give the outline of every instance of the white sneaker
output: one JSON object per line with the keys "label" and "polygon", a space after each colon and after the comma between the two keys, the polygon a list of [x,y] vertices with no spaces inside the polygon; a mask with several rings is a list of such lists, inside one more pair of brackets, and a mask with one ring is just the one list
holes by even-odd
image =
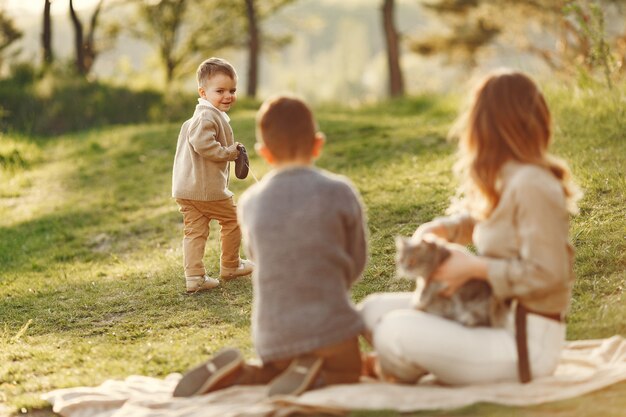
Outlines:
{"label": "white sneaker", "polygon": [[186,292],[191,293],[202,291],[206,291],[216,287],[220,284],[219,280],[203,275],[205,276],[196,276],[186,277]]}
{"label": "white sneaker", "polygon": [[227,279],[232,279],[237,277],[251,274],[254,268],[254,263],[248,260],[240,260],[239,267],[228,268],[222,267],[220,273],[220,278]]}

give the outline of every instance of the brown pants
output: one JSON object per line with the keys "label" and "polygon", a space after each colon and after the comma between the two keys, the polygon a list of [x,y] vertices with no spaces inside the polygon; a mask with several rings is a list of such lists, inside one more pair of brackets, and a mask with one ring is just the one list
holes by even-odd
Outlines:
{"label": "brown pants", "polygon": [[206,271],[203,262],[206,243],[209,236],[209,222],[214,219],[218,221],[221,227],[221,266],[227,268],[237,267],[240,261],[239,253],[241,238],[241,232],[237,222],[236,206],[231,198],[215,201],[201,201],[181,199],[175,199],[183,216],[184,226],[183,251],[185,277],[205,275]]}
{"label": "brown pants", "polygon": [[[322,385],[328,385],[358,382],[361,374],[361,356],[358,341],[358,336],[330,346],[318,349],[307,354],[324,359],[322,367],[318,379]],[[248,385],[267,384],[287,369],[294,358],[261,364],[254,364],[248,363],[244,365],[234,384],[239,385]]]}

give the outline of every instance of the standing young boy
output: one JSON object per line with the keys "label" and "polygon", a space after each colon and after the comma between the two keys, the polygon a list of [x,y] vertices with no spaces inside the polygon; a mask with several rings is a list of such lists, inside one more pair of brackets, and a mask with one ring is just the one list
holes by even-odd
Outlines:
{"label": "standing young boy", "polygon": [[178,140],[173,169],[172,193],[183,215],[184,227],[183,252],[186,287],[187,292],[204,291],[220,285],[218,280],[207,276],[203,261],[205,247],[209,234],[209,222],[214,219],[218,221],[221,227],[221,242],[220,275],[224,280],[250,274],[253,268],[252,263],[239,258],[241,233],[237,220],[236,206],[233,201],[233,193],[228,189],[230,161],[234,161],[239,153],[229,122],[230,119],[226,113],[236,101],[237,74],[231,64],[220,58],[210,58],[201,63],[197,71],[198,92],[200,97],[193,116],[182,125]]}
{"label": "standing young boy", "polygon": [[241,195],[240,216],[246,250],[257,266],[253,274],[254,293],[252,327],[254,344],[262,365],[244,363],[241,353],[235,349],[225,349],[208,361],[185,374],[174,391],[175,396],[198,395],[236,384],[270,384],[269,395],[284,394],[299,394],[308,389],[333,384],[358,382],[361,371],[358,337],[365,326],[350,299],[349,288],[361,276],[366,264],[366,226],[358,193],[347,179],[315,168],[312,163],[322,149],[324,138],[317,130],[313,115],[305,103],[295,98],[279,97],[265,102],[257,115],[257,152],[275,169]]}

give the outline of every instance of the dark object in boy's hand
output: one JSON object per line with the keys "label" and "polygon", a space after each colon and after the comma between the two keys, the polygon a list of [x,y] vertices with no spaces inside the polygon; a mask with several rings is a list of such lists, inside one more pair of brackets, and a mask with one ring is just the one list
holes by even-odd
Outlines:
{"label": "dark object in boy's hand", "polygon": [[247,177],[249,170],[249,161],[246,149],[243,144],[238,144],[237,147],[239,151],[239,155],[235,161],[235,174],[238,179],[244,179]]}

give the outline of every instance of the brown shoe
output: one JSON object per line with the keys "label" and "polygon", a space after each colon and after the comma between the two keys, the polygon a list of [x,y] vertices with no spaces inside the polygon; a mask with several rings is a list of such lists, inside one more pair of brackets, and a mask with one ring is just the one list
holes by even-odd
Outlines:
{"label": "brown shoe", "polygon": [[297,358],[293,360],[287,369],[270,383],[268,394],[269,396],[280,395],[299,395],[309,389],[314,385],[317,378],[320,373],[324,359],[310,355],[306,355]]}
{"label": "brown shoe", "polygon": [[222,267],[220,273],[220,277],[227,280],[230,279],[251,274],[254,268],[254,264],[248,260],[240,260],[239,266],[230,268]]}
{"label": "brown shoe", "polygon": [[202,291],[206,291],[216,287],[220,284],[219,280],[203,275],[205,276],[198,276],[186,277],[186,289],[187,293],[193,293]]}
{"label": "brown shoe", "polygon": [[223,382],[229,379],[234,380],[244,362],[244,358],[238,349],[228,348],[219,352],[210,360],[186,372],[178,383],[173,392],[173,397],[188,397],[200,395],[229,386]]}

